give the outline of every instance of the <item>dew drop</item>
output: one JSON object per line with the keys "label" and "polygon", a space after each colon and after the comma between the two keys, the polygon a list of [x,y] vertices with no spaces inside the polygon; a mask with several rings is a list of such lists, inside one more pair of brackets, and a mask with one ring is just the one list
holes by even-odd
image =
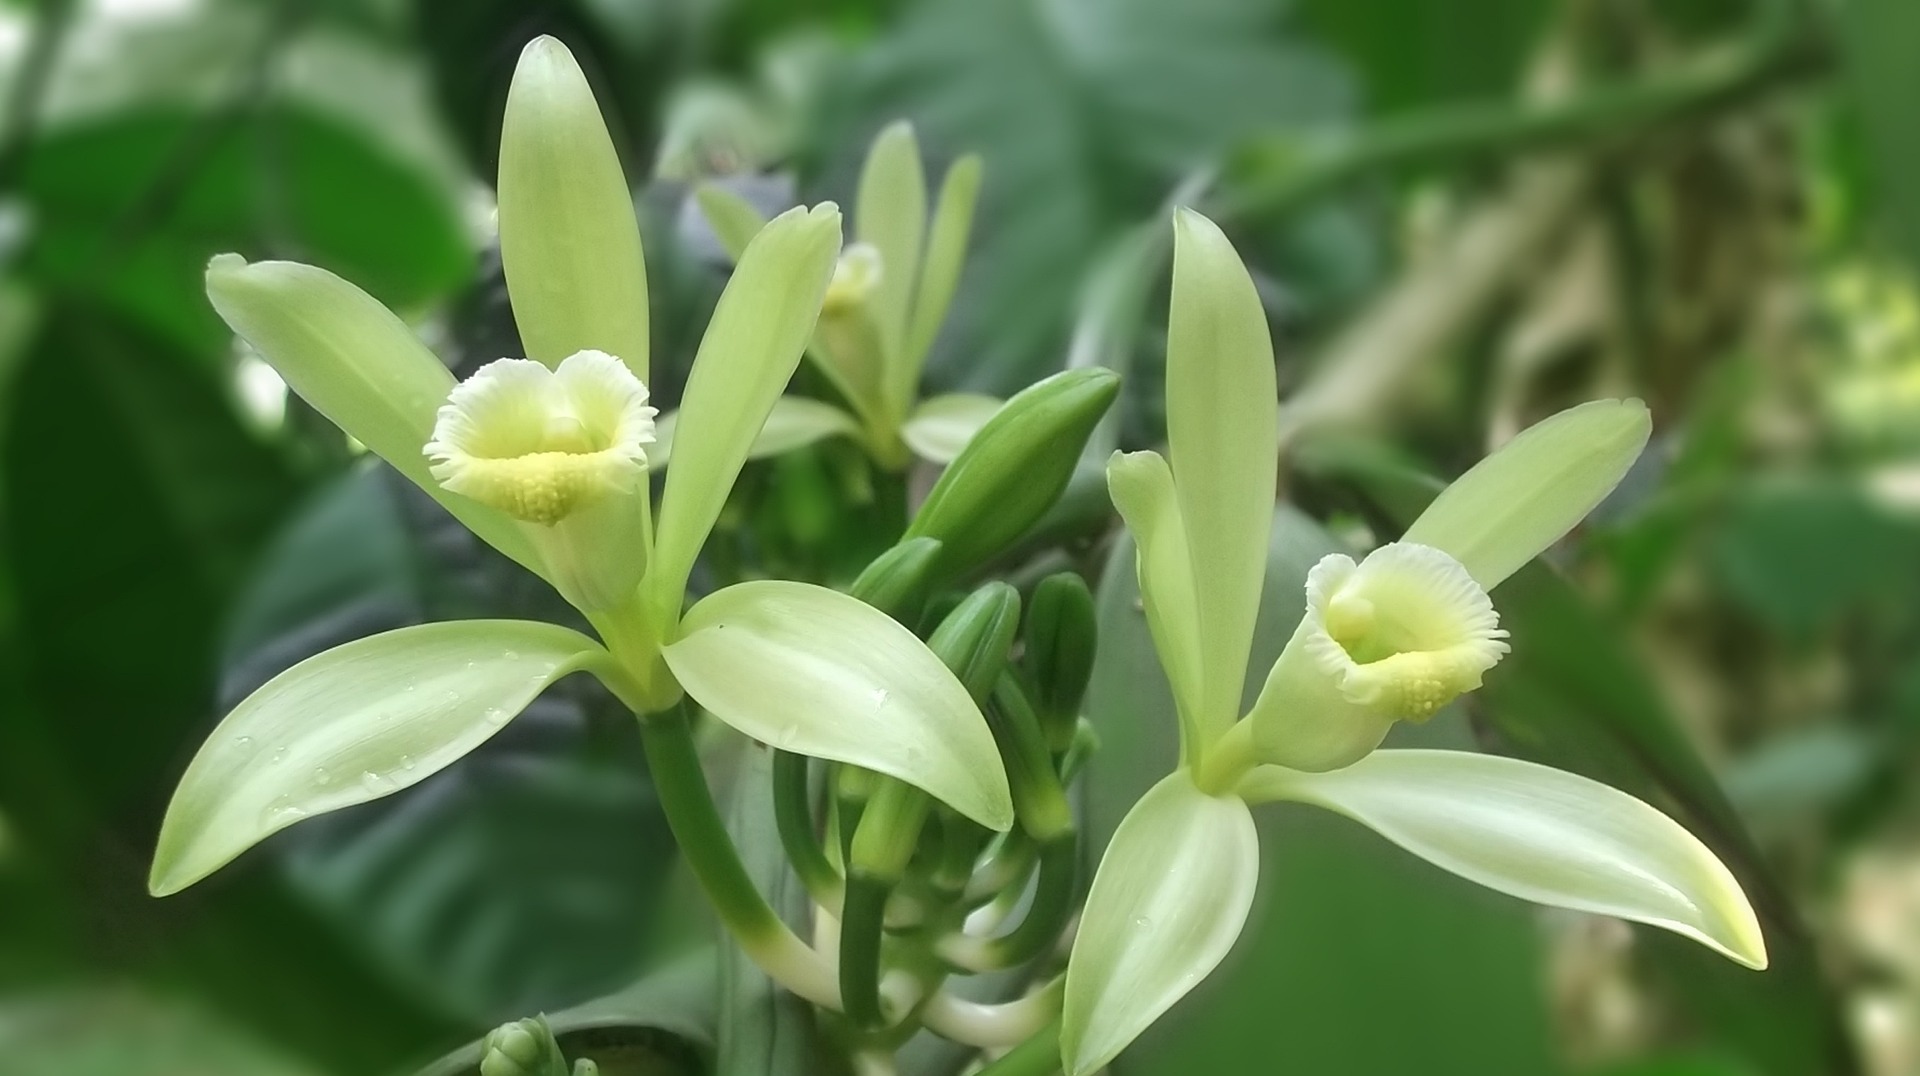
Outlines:
{"label": "dew drop", "polygon": [[416,761],[409,755],[402,755],[400,761],[401,768],[406,771],[413,771],[416,767]]}
{"label": "dew drop", "polygon": [[1151,919],[1146,916],[1136,916],[1133,921],[1136,928],[1145,928],[1151,926]]}
{"label": "dew drop", "polygon": [[319,767],[314,770],[313,775],[314,784],[321,786],[325,786],[330,784],[332,780],[331,774],[323,767]]}
{"label": "dew drop", "polygon": [[503,724],[512,716],[508,711],[500,707],[487,707],[483,714],[485,720],[493,724]]}
{"label": "dew drop", "polygon": [[507,650],[502,653],[502,659],[508,661],[513,661],[518,659],[519,656],[516,650]]}
{"label": "dew drop", "polygon": [[872,700],[876,706],[885,706],[890,700],[891,696],[889,691],[884,688],[879,688],[872,691],[871,696]]}
{"label": "dew drop", "polygon": [[250,736],[237,736],[233,741],[233,746],[238,749],[244,751],[251,751],[254,741]]}
{"label": "dew drop", "polygon": [[361,780],[363,787],[372,792],[384,792],[393,789],[396,783],[390,778],[370,770],[362,773]]}
{"label": "dew drop", "polygon": [[270,762],[275,763],[283,762],[287,756],[288,752],[288,748],[283,747],[275,749],[270,756]]}
{"label": "dew drop", "polygon": [[262,814],[261,819],[263,825],[277,826],[305,817],[308,812],[303,808],[294,805],[289,796],[283,795],[273,801]]}
{"label": "dew drop", "polygon": [[412,693],[416,691],[418,685],[410,682],[404,686],[404,692],[408,693]]}

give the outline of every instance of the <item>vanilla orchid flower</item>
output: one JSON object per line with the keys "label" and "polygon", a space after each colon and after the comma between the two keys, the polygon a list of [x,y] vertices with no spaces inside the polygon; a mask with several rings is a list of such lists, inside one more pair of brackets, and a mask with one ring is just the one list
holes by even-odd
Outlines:
{"label": "vanilla orchid flower", "polygon": [[1754,913],[1731,873],[1700,841],[1653,807],[1596,781],[1523,761],[1466,752],[1376,749],[1395,720],[1421,721],[1480,682],[1509,649],[1489,590],[1575,526],[1620,480],[1649,437],[1648,412],[1638,401],[1599,401],[1575,407],[1530,428],[1451,485],[1401,538],[1360,559],[1328,555],[1308,574],[1302,619],[1249,712],[1241,714],[1241,695],[1264,573],[1277,468],[1276,384],[1266,318],[1250,278],[1218,227],[1195,213],[1178,213],[1167,358],[1168,459],[1151,452],[1116,455],[1108,467],[1112,495],[1135,541],[1143,607],[1174,696],[1181,735],[1181,767],[1149,791],[1118,825],[1092,885],[1071,954],[1063,1003],[1062,1054],[1068,1076],[1083,1076],[1106,1064],[1225,958],[1243,928],[1258,880],[1258,838],[1249,806],[1278,799],[1312,803],[1350,816],[1416,855],[1480,884],[1532,901],[1626,918],[1681,933],[1750,968],[1766,967],[1765,945]]}
{"label": "vanilla orchid flower", "polygon": [[[986,721],[962,684],[914,634],[871,606],[825,588],[770,579],[734,584],[686,607],[689,572],[765,419],[797,366],[836,268],[841,218],[832,204],[790,210],[766,225],[743,250],[693,363],[674,433],[658,429],[648,398],[648,305],[640,238],[628,186],[584,75],[561,43],[542,37],[524,50],[506,102],[498,189],[501,256],[526,357],[500,358],[457,383],[400,319],[351,284],[316,267],[219,255],[206,274],[213,306],[308,402],[433,497],[481,538],[549,582],[591,622],[599,638],[551,624],[509,620],[460,621],[403,628],[346,644],[294,665],[247,697],[219,724],[188,767],[163,822],[149,887],[162,896],[199,881],[268,835],[305,817],[385,796],[446,768],[498,731],[551,683],[577,670],[592,673],[640,716],[668,817],[704,839],[711,809],[685,731],[682,693],[742,733],[785,749],[885,773],[923,789],[982,826],[1005,831],[1014,819],[1005,773]],[[830,968],[785,929],[707,839],[682,842],[740,943],[781,981],[824,1005],[838,997]],[[654,519],[648,455],[671,436],[677,456]]]}
{"label": "vanilla orchid flower", "polygon": [[[785,397],[776,404],[751,452],[756,458],[781,454],[830,437],[852,437],[882,466],[898,471],[914,456],[939,464],[949,464],[1002,404],[1002,400],[973,392],[918,398],[920,374],[958,284],[983,171],[978,156],[963,155],[946,172],[930,219],[927,210],[927,183],[912,126],[900,121],[882,130],[869,150],[855,195],[854,241],[840,255],[808,354],[848,406],[802,397]],[[704,215],[730,254],[736,258],[764,222],[752,205],[723,189],[706,185],[695,193]],[[678,416],[667,415],[662,424],[672,425]]]}

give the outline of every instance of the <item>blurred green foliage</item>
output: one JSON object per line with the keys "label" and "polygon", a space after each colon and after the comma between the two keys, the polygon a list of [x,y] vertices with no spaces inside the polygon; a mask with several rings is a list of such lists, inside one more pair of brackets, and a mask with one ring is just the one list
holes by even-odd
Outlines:
{"label": "blurred green foliage", "polygon": [[[719,969],[653,803],[630,723],[587,687],[566,683],[495,744],[413,794],[294,829],[194,894],[153,902],[142,881],[164,795],[222,706],[285,665],[342,639],[418,620],[489,614],[562,615],[534,581],[480,549],[301,406],[267,393],[201,296],[200,269],[219,250],[324,264],[416,318],[449,362],[466,368],[518,348],[486,237],[494,139],[512,58],[538,32],[565,37],[595,79],[645,212],[661,405],[669,406],[724,265],[684,198],[686,179],[717,175],[771,201],[848,197],[869,135],[896,116],[914,119],[934,165],[978,150],[988,170],[975,253],[931,372],[935,385],[1011,393],[1080,355],[1130,375],[1101,450],[1159,439],[1159,277],[1147,232],[1174,197],[1218,209],[1255,268],[1282,344],[1283,386],[1314,385],[1325,363],[1413,360],[1362,408],[1372,426],[1292,446],[1259,638],[1271,652],[1297,613],[1298,580],[1321,551],[1393,536],[1432,486],[1524,420],[1589,395],[1645,395],[1660,427],[1646,465],[1553,564],[1532,566],[1496,594],[1517,649],[1479,697],[1421,733],[1549,760],[1654,799],[1710,841],[1756,894],[1778,965],[1754,977],[1643,931],[1618,944],[1454,883],[1334,818],[1272,814],[1260,917],[1227,968],[1119,1065],[1119,1071],[1692,1074],[1906,1072],[1848,1019],[1871,990],[1920,1005],[1920,969],[1845,922],[1854,852],[1911,853],[1920,704],[1920,437],[1920,127],[1913,118],[1920,10],[1906,0],[1702,0],[1669,6],[1625,0],[1038,0],[540,0],[47,0],[0,5],[0,909],[0,1070],[32,1073],[371,1073],[456,1050],[502,1019],[548,1008],[564,1044],[635,1071],[760,1071],[770,1042],[807,1030],[737,958]],[[1107,741],[1083,788],[1088,831],[1103,835],[1171,756],[1164,693],[1097,481],[1075,481],[1046,558],[1003,564],[1024,581],[1071,561],[1099,576],[1104,645],[1088,706]],[[849,455],[830,445],[750,469],[709,552],[706,579],[751,569],[834,579],[864,560],[883,498]],[[1457,288],[1462,234],[1494,235],[1529,209],[1517,190],[1544,159],[1579,174],[1539,241],[1484,295]],[[1387,358],[1340,345],[1406,294],[1455,314],[1457,339],[1398,341]],[[1694,78],[1694,61],[1727,54],[1739,79]],[[956,1072],[956,1058],[926,1048],[914,1071]],[[768,888],[783,884],[775,844],[760,832]],[[1257,145],[1260,176],[1227,168]]]}

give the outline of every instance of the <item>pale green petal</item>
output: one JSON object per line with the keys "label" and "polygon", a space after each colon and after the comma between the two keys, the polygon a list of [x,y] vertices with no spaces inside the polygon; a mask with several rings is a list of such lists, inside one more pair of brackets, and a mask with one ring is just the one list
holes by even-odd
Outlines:
{"label": "pale green petal", "polygon": [[859,181],[854,208],[854,240],[872,245],[881,255],[881,279],[875,296],[876,322],[890,371],[900,369],[909,308],[915,289],[928,222],[926,182],[912,125],[900,120],[883,129],[872,144]]}
{"label": "pale green petal", "polygon": [[917,786],[983,826],[1006,831],[1014,821],[1010,792],[997,747],[983,716],[955,675],[906,627],[855,598],[811,584],[766,580],[735,584],[702,599],[685,615],[682,638],[665,648],[664,659],[688,694],[716,717],[748,736],[784,750],[846,763],[883,773]]}
{"label": "pale green petal", "polygon": [[447,622],[399,629],[346,644],[296,664],[248,696],[218,725],[189,765],[164,818],[149,884],[154,895],[168,895],[199,881],[267,836],[306,817],[365,802],[418,783],[464,756],[497,732],[552,682],[605,656],[599,645],[577,632],[548,624],[504,620]]}
{"label": "pale green petal", "polygon": [[[806,397],[783,396],[776,402],[759,434],[749,450],[748,459],[758,459],[779,455],[834,436],[858,437],[860,430],[858,421],[844,410],[826,402]],[[667,465],[671,457],[671,439],[680,414],[676,411],[662,416],[655,422],[658,443],[648,446],[649,464],[655,471]]]}
{"label": "pale green petal", "polygon": [[1205,673],[1198,722],[1207,735],[1217,735],[1237,717],[1265,567],[1277,475],[1277,393],[1273,353],[1265,313],[1252,281],[1227,239],[1212,222],[1188,209],[1176,215],[1172,294],[1168,327],[1166,394],[1169,453],[1190,551]]}
{"label": "pale green petal", "polygon": [[913,411],[902,428],[902,437],[917,455],[934,463],[945,464],[952,462],[982,426],[998,412],[1004,401],[994,397],[978,394],[961,393],[938,396],[922,401]]}
{"label": "pale green petal", "polygon": [[1188,542],[1168,462],[1153,451],[1144,452],[1114,454],[1108,462],[1107,475],[1111,498],[1135,542],[1139,587],[1151,634],[1174,694],[1181,721],[1182,758],[1191,758],[1201,746],[1197,717],[1204,678],[1199,613],[1195,598]]}
{"label": "pale green petal", "polygon": [[838,251],[840,214],[830,202],[810,209],[794,208],[780,215],[753,239],[723,292],[694,361],[668,449],[672,459],[659,512],[656,547],[646,586],[656,609],[677,611],[690,570],[767,418],[794,371],[813,325]]}
{"label": "pale green petal", "polygon": [[1392,726],[1395,718],[1351,701],[1343,694],[1336,679],[1311,656],[1305,641],[1314,627],[1304,619],[1273,666],[1248,718],[1259,759],[1299,770],[1322,771],[1350,765],[1377,748]]}
{"label": "pale green petal", "polygon": [[538,555],[510,516],[443,489],[431,473],[423,448],[433,435],[436,414],[456,382],[450,373],[399,318],[354,285],[322,269],[291,262],[248,263],[236,254],[221,254],[211,261],[206,276],[208,295],[216,311],[236,333],[250,343],[302,399],[434,497],[473,532],[506,555],[536,571],[542,571]]}
{"label": "pale green petal", "polygon": [[1108,1063],[1219,964],[1238,939],[1255,897],[1260,862],[1257,831],[1247,806],[1236,797],[1209,797],[1195,788],[1184,769],[1162,780],[1133,806],[1112,837],[1088,895],[1067,969],[1061,1033],[1062,1058],[1068,1076],[1086,1076]]}
{"label": "pale green petal", "polygon": [[1489,590],[1567,533],[1615,488],[1640,454],[1650,437],[1651,421],[1646,406],[1638,399],[1593,401],[1573,407],[1532,426],[1480,462],[1443,491],[1405,534],[1403,540],[1437,547],[1461,562],[1481,585]]}
{"label": "pale green petal", "polygon": [[734,261],[738,261],[753,238],[766,225],[766,220],[752,204],[734,192],[712,184],[702,184],[695,189],[695,199],[703,215],[723,248]]}
{"label": "pale green petal", "polygon": [[927,247],[910,314],[903,363],[903,386],[910,399],[918,374],[946,316],[964,266],[973,215],[983,177],[982,159],[969,153],[953,163],[943,180],[928,233]]}
{"label": "pale green petal", "polygon": [[1245,780],[1241,790],[1255,800],[1288,799],[1319,804],[1354,818],[1409,851],[1469,880],[1527,900],[1651,924],[1693,939],[1748,967],[1764,968],[1768,961],[1759,924],[1736,879],[1706,846],[1670,818],[1632,796],[1585,777],[1510,758],[1453,751],[1381,750],[1346,769],[1309,775],[1264,766]]}
{"label": "pale green petal", "polygon": [[558,40],[542,36],[523,50],[509,91],[502,127],[497,193],[501,256],[515,319],[527,356],[552,367],[579,350],[598,350],[620,357],[644,382],[648,379],[649,313],[641,240],[629,187],[589,85],[571,54]]}

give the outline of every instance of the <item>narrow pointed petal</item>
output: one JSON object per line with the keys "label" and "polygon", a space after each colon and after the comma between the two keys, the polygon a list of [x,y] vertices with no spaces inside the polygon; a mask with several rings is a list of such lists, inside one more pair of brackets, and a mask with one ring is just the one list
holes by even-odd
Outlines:
{"label": "narrow pointed petal", "polygon": [[206,273],[208,297],[224,321],[267,360],[297,395],[440,502],[469,529],[503,553],[535,571],[542,571],[537,554],[512,517],[441,488],[422,449],[433,436],[436,414],[456,382],[447,369],[398,317],[357,287],[326,270],[291,262],[248,263],[235,254],[215,256]]}
{"label": "narrow pointed petal", "polygon": [[648,381],[649,313],[641,239],[629,187],[588,81],[570,52],[556,39],[543,36],[526,45],[514,74],[503,119],[497,192],[501,256],[516,322],[527,356],[551,367],[578,351],[597,350],[619,357],[643,381]]}
{"label": "narrow pointed petal", "polygon": [[768,416],[794,372],[818,314],[839,246],[840,214],[830,202],[810,209],[796,208],[780,215],[753,239],[724,290],[694,361],[667,451],[672,457],[659,514],[656,548],[646,584],[656,608],[678,610],[690,570]]}
{"label": "narrow pointed petal", "polygon": [[977,394],[961,393],[933,397],[922,402],[908,418],[902,429],[902,437],[913,451],[922,458],[940,464],[950,463],[958,456],[972,438],[999,410],[1003,403],[999,398]]}
{"label": "narrow pointed petal", "polygon": [[1405,534],[1402,541],[1431,545],[1458,559],[1488,591],[1566,534],[1618,485],[1650,439],[1651,421],[1646,405],[1637,399],[1593,401],[1570,408],[1531,427],[1481,461],[1443,491]]}
{"label": "narrow pointed petal", "polygon": [[[834,405],[812,398],[783,396],[776,402],[749,451],[748,459],[759,459],[783,454],[834,436],[859,437],[860,427],[854,416]],[[674,411],[663,416],[655,423],[659,442],[648,446],[649,466],[656,471],[666,466],[671,458],[671,440],[680,412]]]}
{"label": "narrow pointed petal", "polygon": [[1526,900],[1645,923],[1689,937],[1750,968],[1764,968],[1769,962],[1759,924],[1736,879],[1706,846],[1670,818],[1636,798],[1588,778],[1510,758],[1451,751],[1381,750],[1345,769],[1309,775],[1266,766],[1255,771],[1241,787],[1254,800],[1287,799],[1315,803],[1356,819],[1405,849],[1469,880]]}
{"label": "narrow pointed petal", "polygon": [[712,184],[702,184],[695,191],[695,199],[705,219],[729,257],[737,263],[751,241],[766,224],[766,220],[754,206],[734,192]]}
{"label": "narrow pointed petal", "polygon": [[1204,741],[1197,723],[1204,681],[1199,614],[1194,588],[1191,555],[1169,464],[1155,452],[1114,453],[1106,468],[1111,498],[1135,542],[1139,588],[1153,641],[1174,694],[1180,720],[1183,759],[1191,756]]}
{"label": "narrow pointed petal", "polygon": [[909,306],[914,295],[928,221],[926,181],[912,125],[902,121],[888,125],[876,138],[864,165],[855,198],[854,240],[872,245],[880,254],[881,276],[875,299],[876,321],[890,370],[902,359]]}
{"label": "narrow pointed petal", "polygon": [[1239,937],[1254,900],[1259,870],[1258,836],[1248,807],[1236,797],[1210,797],[1196,789],[1183,769],[1161,781],[1137,802],[1114,833],[1090,890],[1068,964],[1061,1029],[1062,1060],[1068,1076],[1085,1076],[1107,1064],[1219,964]]}
{"label": "narrow pointed petal", "polygon": [[149,885],[155,896],[176,892],[205,877],[272,833],[304,818],[376,799],[418,783],[461,758],[499,731],[548,685],[606,656],[597,643],[564,627],[521,621],[461,621],[414,626],[357,640],[308,659],[283,672],[246,698],[217,726],[184,774],[163,821]]}
{"label": "narrow pointed petal", "polygon": [[1176,217],[1166,385],[1169,452],[1190,550],[1205,672],[1198,722],[1215,736],[1237,717],[1266,560],[1277,475],[1277,393],[1272,346],[1265,313],[1250,276],[1218,227],[1197,213],[1182,209]]}
{"label": "narrow pointed petal", "polygon": [[683,637],[664,649],[664,659],[688,694],[717,718],[745,734],[784,750],[864,767],[913,784],[985,827],[1004,831],[1013,823],[1013,806],[1004,767],[986,720],[960,681],[913,633],[885,614],[848,595],[805,583],[763,580],[729,586],[696,603],[682,622]]}
{"label": "narrow pointed petal", "polygon": [[981,158],[970,154],[952,163],[943,180],[929,229],[925,256],[910,312],[905,349],[905,388],[911,392],[947,313],[964,266],[973,216],[983,177]]}

